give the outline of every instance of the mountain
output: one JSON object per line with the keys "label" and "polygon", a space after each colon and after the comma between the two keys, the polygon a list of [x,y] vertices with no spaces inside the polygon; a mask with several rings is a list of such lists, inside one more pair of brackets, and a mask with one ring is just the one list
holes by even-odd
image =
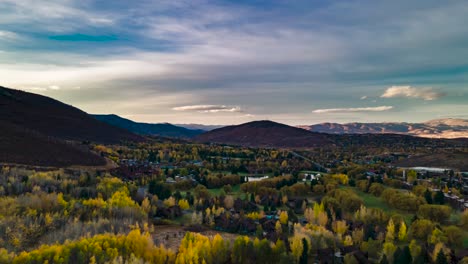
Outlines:
{"label": "mountain", "polygon": [[173,124],[180,127],[183,127],[189,129],[195,130],[210,131],[215,129],[225,127],[222,125],[212,125],[194,124]]}
{"label": "mountain", "polygon": [[422,123],[349,123],[345,124],[331,123],[325,123],[308,126],[297,126],[299,127],[314,132],[334,134],[364,134],[368,133],[373,134],[400,134],[431,138],[468,138],[468,120],[462,119],[450,119],[437,119]]}
{"label": "mountain", "polygon": [[0,121],[0,164],[16,164],[40,166],[55,167],[63,167],[75,165],[88,166],[101,166],[106,164],[106,160],[98,155],[90,152],[87,146],[73,145],[62,140],[55,139],[42,135],[38,133],[18,126]]}
{"label": "mountain", "polygon": [[123,129],[111,126],[95,119],[81,110],[48,97],[22,91],[0,87],[0,162],[47,166],[92,165],[103,165],[106,161],[99,156],[90,152],[88,146],[81,142],[112,143],[117,143],[121,141],[141,141],[143,138]]}
{"label": "mountain", "polygon": [[117,143],[123,141],[141,141],[143,138],[123,129],[112,126],[97,120],[86,113],[74,107],[48,97],[22,91],[0,87],[0,110],[2,114],[0,117],[0,122],[13,124],[28,130],[34,131],[48,137],[52,137],[64,140],[83,141],[89,141],[101,143]]}
{"label": "mountain", "polygon": [[224,127],[207,132],[195,137],[195,141],[202,142],[219,143],[226,144],[239,145],[253,147],[288,147],[293,148],[312,147],[330,144],[334,144],[327,135],[319,133],[310,132],[302,129],[270,121],[256,121],[238,125]]}
{"label": "mountain", "polygon": [[199,130],[189,129],[182,127],[176,126],[168,123],[158,124],[140,123],[129,120],[113,114],[108,115],[93,115],[93,117],[101,121],[117,127],[119,127],[141,135],[156,135],[165,137],[184,138],[191,138],[204,132],[203,130]]}

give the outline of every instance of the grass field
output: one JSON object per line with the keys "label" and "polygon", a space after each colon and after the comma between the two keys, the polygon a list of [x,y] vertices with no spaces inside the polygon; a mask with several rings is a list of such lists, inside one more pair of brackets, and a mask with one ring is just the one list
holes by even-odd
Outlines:
{"label": "grass field", "polygon": [[[228,194],[231,195],[235,198],[239,197],[243,197],[243,195],[241,191],[240,190],[240,184],[232,186],[232,192]],[[223,188],[215,188],[213,189],[208,189],[208,190],[212,195],[219,196],[223,190]]]}
{"label": "grass field", "polygon": [[361,191],[357,188],[355,187],[351,187],[345,186],[341,188],[348,189],[350,189],[354,191],[363,201],[365,206],[369,208],[379,208],[388,213],[396,214],[400,214],[404,219],[408,226],[411,222],[412,217],[413,219],[414,214],[399,210],[394,209],[388,206],[381,198]]}

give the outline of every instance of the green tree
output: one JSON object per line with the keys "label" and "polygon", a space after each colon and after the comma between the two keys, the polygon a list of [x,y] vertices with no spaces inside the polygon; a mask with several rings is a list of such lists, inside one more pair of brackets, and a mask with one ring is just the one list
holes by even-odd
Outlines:
{"label": "green tree", "polygon": [[386,255],[384,253],[383,256],[380,262],[380,264],[389,264],[389,262]]}
{"label": "green tree", "polygon": [[395,259],[395,263],[402,264],[411,264],[413,260],[411,254],[410,250],[408,246],[405,246],[402,251],[400,255],[399,255],[397,259]]}
{"label": "green tree", "polygon": [[448,262],[443,250],[444,249],[440,249],[437,255],[437,257],[435,263],[438,264],[448,264]]}
{"label": "green tree", "polygon": [[303,237],[302,242],[303,248],[301,257],[300,258],[299,263],[302,264],[307,264],[308,262],[308,254],[309,248],[307,240],[304,238]]}
{"label": "green tree", "polygon": [[436,204],[443,205],[445,203],[444,198],[444,193],[440,190],[438,191],[437,191],[435,195],[433,200],[435,205]]}
{"label": "green tree", "polygon": [[424,194],[425,199],[428,204],[433,204],[432,192],[428,189],[427,188]]}

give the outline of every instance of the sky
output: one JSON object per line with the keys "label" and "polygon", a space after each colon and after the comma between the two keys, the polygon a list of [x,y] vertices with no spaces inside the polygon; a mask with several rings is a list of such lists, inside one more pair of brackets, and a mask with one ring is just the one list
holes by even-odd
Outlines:
{"label": "sky", "polygon": [[227,125],[267,119],[293,125],[304,125],[325,122],[421,122],[438,118],[468,118],[468,1],[416,0],[412,1],[338,0],[226,0],[214,1],[192,0],[141,0],[137,1],[119,0],[108,1],[100,0],[0,0],[0,86],[24,90],[49,96],[94,114],[116,114],[137,121],[154,123],[165,122]]}

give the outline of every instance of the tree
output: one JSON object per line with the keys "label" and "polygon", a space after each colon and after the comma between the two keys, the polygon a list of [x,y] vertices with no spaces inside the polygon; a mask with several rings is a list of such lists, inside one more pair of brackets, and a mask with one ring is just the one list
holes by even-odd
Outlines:
{"label": "tree", "polygon": [[182,210],[186,210],[190,208],[190,206],[187,200],[186,199],[183,199],[179,200],[178,204],[179,206]]}
{"label": "tree", "polygon": [[417,178],[417,174],[416,171],[412,170],[409,170],[407,174],[407,182],[412,184]]}
{"label": "tree", "polygon": [[211,196],[210,192],[208,190],[205,186],[199,184],[195,187],[194,192],[195,196],[199,199],[209,199]]}
{"label": "tree", "polygon": [[435,205],[436,204],[443,205],[445,203],[444,198],[444,193],[440,190],[438,191],[437,191],[435,195],[433,200]]}
{"label": "tree", "polygon": [[433,261],[436,263],[446,263],[448,262],[446,257],[447,251],[448,251],[443,243],[437,243],[434,248],[432,256],[433,256]]}
{"label": "tree", "polygon": [[427,205],[422,205],[419,207],[418,214],[420,217],[441,223],[448,219],[451,213],[451,209],[449,206],[443,205],[435,205],[425,204]]}
{"label": "tree", "polygon": [[354,254],[350,253],[349,253],[344,256],[344,264],[359,264],[359,262],[354,256]]}
{"label": "tree", "polygon": [[263,233],[264,231],[261,224],[258,224],[256,230],[256,237],[259,238],[263,238]]}
{"label": "tree", "polygon": [[388,259],[387,261],[387,256],[384,254],[380,262],[380,264],[389,264]]}
{"label": "tree", "polygon": [[234,204],[234,200],[233,196],[229,195],[227,195],[224,199],[224,205],[226,209],[230,209],[233,208]]}
{"label": "tree", "polygon": [[303,248],[301,257],[300,258],[299,263],[302,264],[307,264],[308,262],[308,252],[309,248],[307,240],[304,238],[303,237],[302,242]]}
{"label": "tree", "polygon": [[226,194],[228,194],[232,192],[232,186],[229,184],[223,186],[223,190],[224,190]]}
{"label": "tree", "polygon": [[468,230],[468,209],[465,209],[461,216],[460,221],[460,225],[467,230]]}
{"label": "tree", "polygon": [[286,225],[288,222],[288,213],[285,211],[281,211],[280,215],[279,216],[279,220],[281,224]]}
{"label": "tree", "polygon": [[421,253],[421,246],[419,246],[417,241],[413,239],[410,243],[409,246],[410,252],[413,259],[416,259]]}
{"label": "tree", "polygon": [[401,221],[400,224],[398,235],[398,239],[401,241],[406,241],[407,235],[407,229],[406,225],[404,221]]}
{"label": "tree", "polygon": [[437,264],[448,264],[447,258],[446,257],[443,251],[443,249],[440,249],[437,254],[435,262]]}
{"label": "tree", "polygon": [[423,219],[418,219],[413,222],[410,229],[410,234],[412,238],[419,239],[425,241],[429,235],[430,235],[434,228],[434,224],[429,220]]}
{"label": "tree", "polygon": [[395,263],[402,264],[411,264],[413,259],[412,258],[409,247],[407,246],[405,246],[402,251],[399,255],[397,259],[395,259]]}
{"label": "tree", "polygon": [[154,195],[157,195],[160,200],[164,200],[170,197],[171,195],[171,190],[169,186],[168,185],[161,182],[155,180],[151,180],[149,183],[148,192]]}
{"label": "tree", "polygon": [[448,246],[455,247],[462,244],[463,240],[463,230],[455,226],[451,225],[452,226],[444,227],[443,226],[443,230],[447,239]]}
{"label": "tree", "polygon": [[392,219],[390,219],[387,226],[387,231],[385,239],[386,242],[388,242],[392,243],[394,241],[395,237],[395,226]]}
{"label": "tree", "polygon": [[229,243],[225,241],[224,240],[221,235],[217,234],[216,234],[212,240],[211,243],[212,244],[211,249],[213,259],[213,263],[226,263],[229,259]]}
{"label": "tree", "polygon": [[382,184],[378,183],[372,183],[369,188],[369,193],[370,193],[375,196],[379,197],[381,195],[385,188]]}
{"label": "tree", "polygon": [[424,191],[424,196],[426,200],[427,203],[429,204],[433,204],[432,192],[428,189],[426,189],[425,193]]}
{"label": "tree", "polygon": [[343,221],[334,221],[332,224],[332,228],[335,233],[341,238],[344,233],[348,230],[348,225],[347,225],[345,220],[341,220]]}
{"label": "tree", "polygon": [[383,254],[386,254],[384,255],[389,256],[388,258],[389,262],[393,262],[394,258],[394,254],[395,254],[397,249],[399,249],[392,243],[394,242],[385,242],[383,245]]}
{"label": "tree", "polygon": [[275,230],[278,235],[281,235],[282,233],[282,227],[280,222],[278,221],[276,221],[275,226]]}
{"label": "tree", "polygon": [[141,209],[142,207],[142,209],[145,213],[149,213],[151,209],[151,204],[148,198],[149,197],[145,197],[145,198],[142,202]]}
{"label": "tree", "polygon": [[293,255],[296,262],[297,264],[298,262],[301,257],[304,249],[301,237],[295,236],[292,238],[291,239],[290,246],[292,255]]}

